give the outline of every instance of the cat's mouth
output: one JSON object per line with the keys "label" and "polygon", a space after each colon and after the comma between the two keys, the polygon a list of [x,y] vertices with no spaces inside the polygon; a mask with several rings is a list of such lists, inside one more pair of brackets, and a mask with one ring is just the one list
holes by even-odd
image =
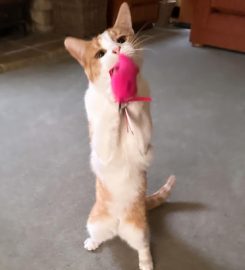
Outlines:
{"label": "cat's mouth", "polygon": [[110,76],[112,77],[115,71],[118,71],[119,68],[118,65],[116,65],[112,67],[109,71]]}
{"label": "cat's mouth", "polygon": [[114,68],[111,68],[109,71],[110,76],[112,77],[114,70]]}

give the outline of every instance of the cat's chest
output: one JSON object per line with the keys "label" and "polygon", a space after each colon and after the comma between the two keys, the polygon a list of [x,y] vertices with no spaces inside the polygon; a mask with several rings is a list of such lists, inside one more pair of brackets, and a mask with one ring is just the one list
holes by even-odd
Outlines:
{"label": "cat's chest", "polygon": [[122,171],[126,171],[126,174],[133,169],[145,170],[149,165],[151,158],[151,151],[149,151],[149,143],[150,136],[146,136],[145,132],[150,134],[150,129],[146,131],[147,121],[145,122],[140,121],[145,112],[142,105],[137,102],[130,104],[127,108],[129,120],[125,111],[119,112],[118,104],[105,99],[103,96],[96,92],[88,89],[85,96],[85,103],[89,124],[92,130],[91,143],[91,161],[93,170],[102,177],[113,178],[115,173]]}
{"label": "cat's chest", "polygon": [[106,105],[105,103],[106,101],[104,97],[94,89],[88,88],[85,94],[85,98],[84,99],[85,103],[85,107],[87,115],[88,120],[91,125],[99,119],[101,115],[102,107],[105,107]]}
{"label": "cat's chest", "polygon": [[[138,104],[131,104],[125,109],[119,109],[119,104],[115,103],[114,101],[110,101],[100,94],[93,90],[91,91],[88,89],[85,96],[85,104],[87,115],[88,120],[93,132],[100,133],[93,135],[97,136],[110,132],[111,136],[113,136],[113,131],[119,134],[118,138],[123,145],[124,151],[126,146],[127,149],[127,143],[132,144],[138,141],[136,137],[140,135],[140,128],[137,117],[138,118],[137,114],[140,109]],[[99,123],[100,129],[93,128]]]}

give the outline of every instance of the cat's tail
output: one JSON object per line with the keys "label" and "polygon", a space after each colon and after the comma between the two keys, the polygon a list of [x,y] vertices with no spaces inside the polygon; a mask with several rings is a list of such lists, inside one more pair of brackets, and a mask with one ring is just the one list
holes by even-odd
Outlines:
{"label": "cat's tail", "polygon": [[175,184],[176,180],[176,177],[173,175],[171,175],[166,182],[158,191],[153,194],[146,197],[146,206],[147,210],[150,210],[155,208],[159,206],[164,203],[170,194],[172,189]]}

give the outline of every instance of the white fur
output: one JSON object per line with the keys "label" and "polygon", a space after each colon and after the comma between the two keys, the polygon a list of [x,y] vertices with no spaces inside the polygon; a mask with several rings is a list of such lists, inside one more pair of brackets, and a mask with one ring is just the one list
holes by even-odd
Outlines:
{"label": "white fur", "polygon": [[[101,46],[106,50],[106,54],[100,59],[102,68],[99,78],[94,82],[89,82],[89,86],[85,95],[85,104],[88,120],[92,128],[91,149],[91,166],[93,171],[101,180],[115,199],[109,209],[114,219],[100,221],[95,224],[88,224],[87,227],[91,238],[86,240],[84,245],[88,250],[92,250],[98,247],[100,243],[117,235],[129,243],[130,246],[138,250],[140,262],[140,268],[143,270],[152,270],[152,264],[148,244],[148,238],[143,231],[129,225],[121,223],[125,211],[136,198],[142,184],[142,175],[147,169],[150,164],[152,156],[152,148],[150,144],[151,136],[151,119],[150,115],[149,104],[141,102],[133,102],[128,105],[128,110],[132,123],[133,134],[127,131],[124,115],[119,115],[118,104],[114,102],[111,89],[109,71],[116,62],[119,57],[111,52],[118,44],[112,41],[107,32],[104,32],[100,37]],[[150,96],[148,86],[140,74],[137,79],[138,95]],[[134,51],[133,47],[126,41],[121,48],[121,52],[132,55]]]}

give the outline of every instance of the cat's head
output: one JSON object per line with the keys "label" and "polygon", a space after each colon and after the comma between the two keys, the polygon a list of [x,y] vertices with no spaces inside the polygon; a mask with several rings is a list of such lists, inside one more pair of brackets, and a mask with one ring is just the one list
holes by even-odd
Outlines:
{"label": "cat's head", "polygon": [[122,53],[133,58],[138,65],[141,62],[140,55],[132,26],[132,23],[130,11],[128,4],[124,3],[120,7],[116,21],[113,27],[106,30],[101,34],[89,41],[68,37],[65,41],[65,47],[69,52],[83,67],[89,81],[95,84],[100,81],[106,82],[109,81],[109,72],[116,63],[117,62],[119,53]]}

